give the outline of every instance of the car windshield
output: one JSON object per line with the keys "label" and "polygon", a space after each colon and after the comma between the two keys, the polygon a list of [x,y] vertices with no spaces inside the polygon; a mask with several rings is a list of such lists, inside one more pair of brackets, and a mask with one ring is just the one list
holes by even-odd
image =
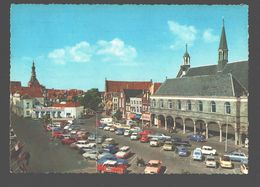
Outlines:
{"label": "car windshield", "polygon": [[226,156],[222,157],[222,160],[225,161],[230,161],[230,158],[228,157],[224,157]]}
{"label": "car windshield", "polygon": [[196,152],[193,154],[197,155],[200,155],[200,152]]}
{"label": "car windshield", "polygon": [[207,161],[215,161],[215,159],[213,158],[207,158]]}
{"label": "car windshield", "polygon": [[151,167],[158,167],[160,165],[156,163],[148,163],[148,166]]}

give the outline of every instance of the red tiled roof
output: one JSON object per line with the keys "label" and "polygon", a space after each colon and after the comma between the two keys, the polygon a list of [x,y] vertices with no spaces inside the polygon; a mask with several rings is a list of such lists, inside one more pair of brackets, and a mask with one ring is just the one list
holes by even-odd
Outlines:
{"label": "red tiled roof", "polygon": [[152,84],[152,82],[151,81],[147,82],[138,82],[134,81],[136,82],[120,81],[110,81],[106,80],[106,92],[119,92],[123,90],[124,89],[141,90],[149,90],[149,88]]}
{"label": "red tiled roof", "polygon": [[43,93],[40,87],[20,87],[22,88],[16,91],[22,96],[25,96],[26,95],[32,98],[41,98],[43,97]]}
{"label": "red tiled roof", "polygon": [[162,83],[154,83],[154,94],[156,92],[159,87],[160,87]]}
{"label": "red tiled roof", "polygon": [[61,103],[55,103],[51,106],[56,107],[77,107],[81,106],[79,102],[67,102],[63,104]]}

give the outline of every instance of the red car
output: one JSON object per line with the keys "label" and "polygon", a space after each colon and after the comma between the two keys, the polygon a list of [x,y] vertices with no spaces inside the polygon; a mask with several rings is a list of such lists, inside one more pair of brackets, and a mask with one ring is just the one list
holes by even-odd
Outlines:
{"label": "red car", "polygon": [[138,134],[142,135],[140,136],[144,136],[144,135],[148,136],[150,134],[154,134],[154,132],[150,130],[144,130]]}
{"label": "red car", "polygon": [[140,139],[140,142],[144,143],[148,143],[149,141],[149,137],[147,135],[143,135]]}
{"label": "red car", "polygon": [[63,136],[63,132],[61,131],[55,131],[53,132],[52,133],[52,137],[61,138]]}
{"label": "red car", "polygon": [[68,145],[77,141],[77,139],[75,138],[65,138],[61,140],[62,144],[63,144],[66,145],[64,144]]}
{"label": "red car", "polygon": [[98,164],[97,167],[97,171],[98,169],[99,173],[111,173],[122,174],[126,174],[127,172],[127,166],[123,165],[118,165],[117,161],[112,160],[108,160],[106,161],[102,164]]}

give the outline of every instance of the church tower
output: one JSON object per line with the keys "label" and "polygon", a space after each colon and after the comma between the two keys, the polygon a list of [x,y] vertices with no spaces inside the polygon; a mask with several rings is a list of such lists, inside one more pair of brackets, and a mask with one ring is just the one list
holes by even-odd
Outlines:
{"label": "church tower", "polygon": [[223,20],[222,31],[219,45],[218,54],[218,72],[221,72],[224,68],[225,66],[228,62],[228,49],[226,37],[224,22],[224,18]]}
{"label": "church tower", "polygon": [[37,80],[36,76],[35,65],[33,61],[32,67],[31,78],[28,84],[29,87],[40,87],[39,81]]}
{"label": "church tower", "polygon": [[187,50],[187,43],[186,45],[186,50],[183,56],[183,64],[182,64],[179,72],[177,76],[177,77],[181,77],[184,76],[190,67],[190,56]]}

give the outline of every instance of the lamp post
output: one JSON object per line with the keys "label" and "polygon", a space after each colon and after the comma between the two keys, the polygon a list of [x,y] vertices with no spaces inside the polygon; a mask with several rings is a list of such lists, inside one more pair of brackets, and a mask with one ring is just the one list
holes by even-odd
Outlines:
{"label": "lamp post", "polygon": [[227,145],[228,131],[228,116],[226,116],[226,131],[225,144],[225,152],[227,152]]}

